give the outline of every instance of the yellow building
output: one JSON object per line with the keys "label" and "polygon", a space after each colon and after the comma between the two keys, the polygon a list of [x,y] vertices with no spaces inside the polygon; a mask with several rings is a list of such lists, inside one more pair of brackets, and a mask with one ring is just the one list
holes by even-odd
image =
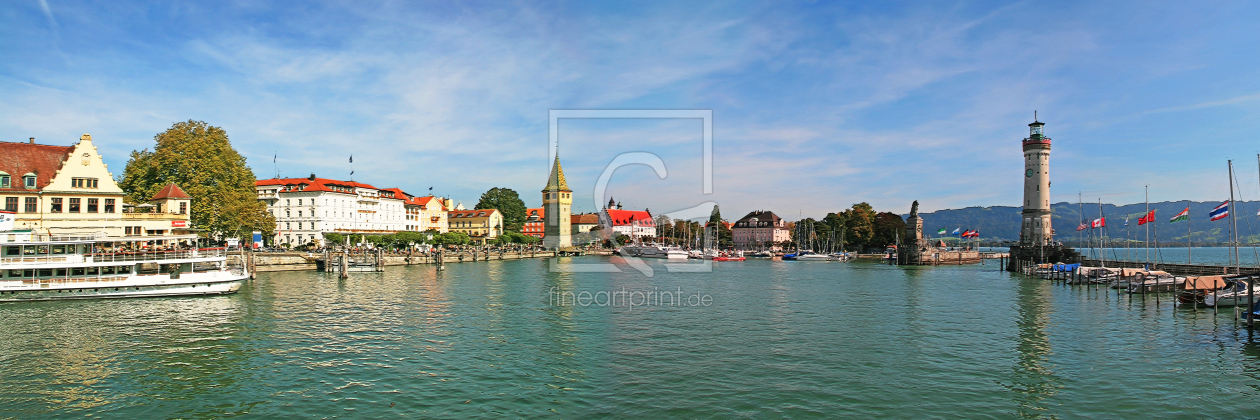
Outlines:
{"label": "yellow building", "polygon": [[488,240],[492,240],[503,234],[504,219],[501,212],[496,209],[482,209],[478,210],[456,210],[448,212],[447,222],[449,230],[453,232],[461,232],[467,234],[473,241],[483,243]]}
{"label": "yellow building", "polygon": [[77,144],[70,146],[37,145],[32,137],[29,142],[0,142],[0,209],[15,213],[14,230],[28,230],[51,235],[96,236],[118,237],[125,236],[160,236],[187,233],[191,227],[189,223],[189,197],[174,184],[168,185],[148,203],[134,208],[123,204],[124,193],[116,184],[88,134],[83,134]]}

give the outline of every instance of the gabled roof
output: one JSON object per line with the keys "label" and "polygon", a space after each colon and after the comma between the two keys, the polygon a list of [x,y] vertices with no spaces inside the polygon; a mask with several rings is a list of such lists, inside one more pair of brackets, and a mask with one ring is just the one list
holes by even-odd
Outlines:
{"label": "gabled roof", "polygon": [[547,185],[543,192],[550,192],[557,191],[572,192],[567,185],[560,162],[559,158],[557,153],[549,178]]}
{"label": "gabled roof", "polygon": [[[422,197],[414,197],[405,204],[407,204],[426,206],[426,209],[431,210],[448,210],[445,206],[444,202],[440,198],[433,196],[426,196]],[[432,203],[437,204],[438,208],[428,209],[427,207]]]}
{"label": "gabled roof", "polygon": [[581,214],[577,215],[571,215],[571,224],[599,224],[599,218],[598,214]]}
{"label": "gabled roof", "polygon": [[754,218],[758,219],[758,221],[769,221],[776,226],[781,219],[781,218],[770,211],[753,211],[736,222],[736,223],[749,221]]}
{"label": "gabled roof", "polygon": [[169,199],[191,199],[191,197],[184,192],[180,187],[173,183],[166,185],[166,186],[150,199],[150,201]]}
{"label": "gabled roof", "polygon": [[538,208],[530,208],[526,210],[526,216],[528,221],[536,217],[538,221],[542,221],[545,216],[545,212],[543,207]]}
{"label": "gabled roof", "polygon": [[619,226],[635,224],[644,227],[651,227],[655,226],[655,222],[649,212],[645,211],[606,209],[606,212],[613,226]]}
{"label": "gabled roof", "polygon": [[[55,146],[13,142],[0,142],[0,170],[6,173],[11,177],[10,188],[0,190],[1,191],[36,191],[45,188],[73,151],[75,146]],[[27,190],[22,183],[22,177],[30,172],[36,175],[36,184],[34,190]]]}

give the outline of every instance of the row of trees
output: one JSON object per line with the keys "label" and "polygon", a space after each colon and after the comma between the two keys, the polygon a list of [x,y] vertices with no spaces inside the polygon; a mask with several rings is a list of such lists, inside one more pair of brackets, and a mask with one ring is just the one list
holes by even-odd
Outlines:
{"label": "row of trees", "polygon": [[[852,250],[862,250],[872,248],[882,248],[896,243],[899,235],[904,235],[906,224],[900,215],[889,212],[875,212],[870,204],[863,202],[854,205],[850,208],[838,213],[828,213],[822,220],[804,219],[796,224],[803,223],[807,226],[813,226],[814,237],[825,240],[834,237],[837,244],[843,238],[845,248]],[[799,230],[794,225],[789,227],[793,235],[793,246],[800,240],[808,240],[808,238],[797,238]]]}
{"label": "row of trees", "polygon": [[[453,231],[445,233],[434,231],[426,232],[401,232],[385,235],[363,235],[359,234],[345,235],[334,233],[326,233],[324,236],[329,246],[336,246],[348,243],[352,245],[363,243],[369,243],[376,247],[403,249],[415,245],[421,245],[425,244],[439,246],[471,245],[473,241],[466,233]],[[525,235],[518,232],[509,232],[487,242],[487,245],[496,245],[501,246],[513,244],[529,245],[539,243],[541,239]]]}

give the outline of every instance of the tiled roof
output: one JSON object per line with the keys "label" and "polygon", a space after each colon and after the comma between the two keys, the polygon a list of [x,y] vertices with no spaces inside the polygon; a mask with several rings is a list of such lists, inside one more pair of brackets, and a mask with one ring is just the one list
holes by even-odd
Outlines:
{"label": "tiled roof", "polygon": [[167,199],[191,199],[191,197],[184,192],[180,187],[173,183],[171,183],[166,186],[150,199],[151,201]]}
{"label": "tiled roof", "polygon": [[744,222],[748,221],[753,218],[757,218],[759,222],[760,221],[768,221],[772,222],[777,225],[781,218],[770,211],[753,211],[736,222]]}
{"label": "tiled roof", "polygon": [[74,150],[74,146],[55,146],[13,142],[0,142],[0,171],[6,172],[11,178],[10,187],[1,191],[29,191],[22,184],[22,177],[28,173],[34,173],[36,177],[35,190],[41,190],[49,184],[53,176],[62,168],[63,164]]}
{"label": "tiled roof", "polygon": [[541,208],[529,208],[526,212],[527,220],[535,217],[539,220],[541,220],[545,217],[545,213],[544,208],[540,207]]}
{"label": "tiled roof", "polygon": [[448,217],[453,218],[459,217],[460,218],[483,217],[488,217],[498,211],[497,209],[475,209],[473,210],[458,210],[448,211]]}
{"label": "tiled roof", "polygon": [[550,174],[547,185],[543,192],[559,191],[572,192],[567,185],[563,171],[560,162],[558,154],[557,155]]}
{"label": "tiled roof", "polygon": [[655,222],[652,220],[652,216],[646,211],[621,210],[611,209],[605,209],[613,226],[620,226],[634,224],[645,227],[650,227],[655,226]]}
{"label": "tiled roof", "polygon": [[571,224],[599,224],[599,216],[596,214],[580,214],[571,216]]}
{"label": "tiled roof", "polygon": [[444,203],[440,198],[433,196],[426,196],[422,197],[414,197],[406,203],[409,204],[427,206],[432,202],[436,202],[436,204],[441,208],[429,209],[430,210],[447,210]]}
{"label": "tiled roof", "polygon": [[332,186],[380,190],[372,185],[351,181],[345,181],[321,178],[285,178],[283,179],[269,179],[256,181],[256,186],[294,186],[307,185],[301,192],[330,192],[355,195],[354,191],[340,191],[329,187]]}

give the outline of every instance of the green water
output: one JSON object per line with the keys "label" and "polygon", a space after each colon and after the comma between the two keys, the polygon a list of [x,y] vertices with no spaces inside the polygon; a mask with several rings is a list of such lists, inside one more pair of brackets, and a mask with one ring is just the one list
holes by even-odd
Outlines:
{"label": "green water", "polygon": [[[647,418],[738,417],[1088,417],[1235,418],[1260,416],[1260,350],[1246,330],[1234,327],[1232,312],[1173,310],[1168,299],[1117,297],[1113,291],[1066,286],[999,272],[994,265],[912,268],[865,263],[769,262],[719,263],[711,273],[669,273],[657,262],[652,278],[637,273],[552,273],[544,260],[452,264],[440,275],[432,267],[392,268],[384,273],[355,273],[348,281],[315,272],[265,273],[233,296],[0,304],[0,418],[218,418],[234,416],[323,418],[616,417]],[[553,292],[679,291],[711,300],[651,306],[560,305]]]}

